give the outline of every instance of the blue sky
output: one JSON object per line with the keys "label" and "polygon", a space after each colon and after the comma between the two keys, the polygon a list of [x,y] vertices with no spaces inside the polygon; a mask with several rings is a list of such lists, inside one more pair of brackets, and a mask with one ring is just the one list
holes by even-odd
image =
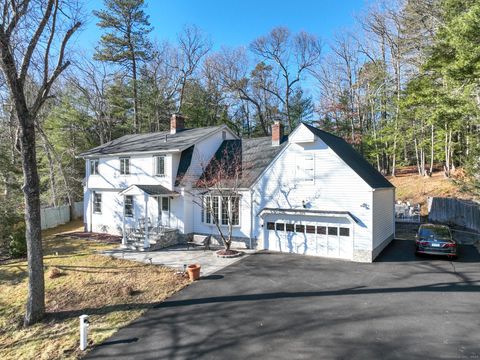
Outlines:
{"label": "blue sky", "polygon": [[[286,1],[276,0],[245,0],[241,1],[215,0],[146,0],[147,4],[146,12],[150,17],[150,21],[154,28],[151,36],[159,41],[166,40],[174,41],[177,34],[185,24],[195,24],[205,31],[210,36],[215,48],[223,46],[234,46],[247,45],[258,36],[268,33],[275,26],[286,26],[293,31],[303,30],[316,34],[327,43],[334,32],[349,27],[353,24],[354,14],[359,13],[366,4],[365,0],[292,0]],[[94,9],[99,9],[104,5],[102,0],[86,0],[85,7],[87,22],[83,30],[77,37],[77,46],[90,53],[102,34],[96,25],[96,20],[90,12]]]}

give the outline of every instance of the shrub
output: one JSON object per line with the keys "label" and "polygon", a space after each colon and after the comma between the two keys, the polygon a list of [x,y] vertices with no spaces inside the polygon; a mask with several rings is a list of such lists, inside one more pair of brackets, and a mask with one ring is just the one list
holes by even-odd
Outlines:
{"label": "shrub", "polygon": [[10,240],[8,244],[8,253],[11,257],[16,258],[20,257],[25,256],[27,252],[27,248],[25,234],[25,230],[26,230],[24,221],[20,221],[15,224],[11,227],[11,232],[9,238]]}
{"label": "shrub", "polygon": [[58,268],[56,267],[54,267],[49,271],[48,276],[51,280],[52,279],[60,277],[66,274]]}

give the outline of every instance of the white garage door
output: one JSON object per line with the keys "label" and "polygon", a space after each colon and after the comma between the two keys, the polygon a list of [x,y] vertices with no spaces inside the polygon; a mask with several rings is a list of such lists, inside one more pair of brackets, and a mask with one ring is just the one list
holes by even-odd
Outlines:
{"label": "white garage door", "polygon": [[323,219],[308,221],[287,217],[279,218],[267,217],[265,220],[265,247],[270,250],[291,253],[347,259],[351,259],[353,254],[353,236],[350,222],[346,219]]}

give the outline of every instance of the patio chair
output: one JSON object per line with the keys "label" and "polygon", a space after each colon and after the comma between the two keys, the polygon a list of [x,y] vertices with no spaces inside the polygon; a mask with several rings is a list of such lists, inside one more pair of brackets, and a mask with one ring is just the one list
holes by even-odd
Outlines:
{"label": "patio chair", "polygon": [[192,247],[203,247],[205,252],[205,250],[210,250],[211,239],[211,235],[209,235],[201,239],[199,239],[194,236],[193,236],[192,240],[187,242],[187,250],[191,249],[189,248]]}

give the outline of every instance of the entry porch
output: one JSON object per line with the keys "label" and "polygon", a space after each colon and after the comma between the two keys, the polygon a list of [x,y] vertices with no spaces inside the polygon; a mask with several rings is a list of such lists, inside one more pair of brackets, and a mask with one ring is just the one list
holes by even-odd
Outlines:
{"label": "entry porch", "polygon": [[169,246],[178,243],[179,239],[179,228],[182,222],[178,215],[174,210],[182,207],[180,194],[161,185],[133,185],[120,192],[123,199],[122,234],[122,247],[127,248],[132,248],[138,250],[144,250]]}

